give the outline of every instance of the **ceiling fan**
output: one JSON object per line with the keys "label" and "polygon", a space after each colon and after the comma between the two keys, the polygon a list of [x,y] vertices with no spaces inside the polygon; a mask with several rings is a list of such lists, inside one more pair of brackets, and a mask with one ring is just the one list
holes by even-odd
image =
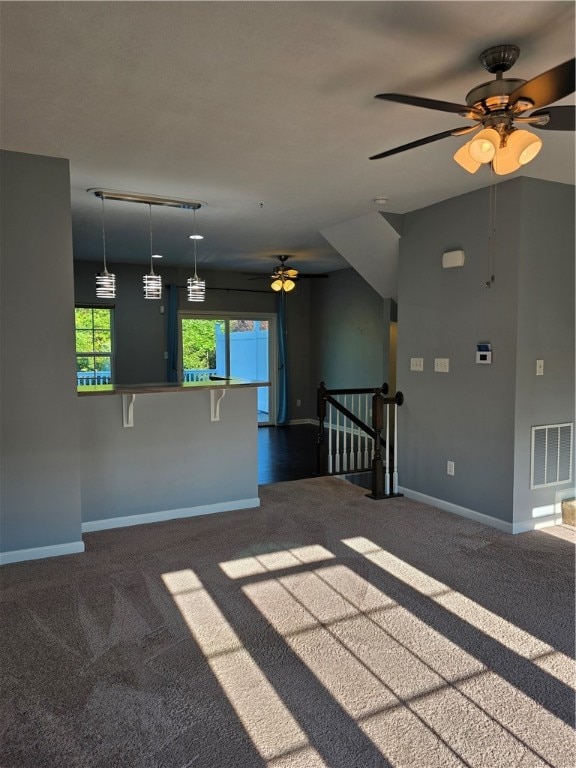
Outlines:
{"label": "ceiling fan", "polygon": [[292,291],[295,287],[297,280],[304,278],[327,278],[329,275],[325,273],[301,273],[296,269],[286,266],[286,262],[291,256],[286,254],[281,254],[274,257],[279,260],[279,265],[274,268],[270,278],[272,282],[270,287],[277,292],[281,291],[286,292]]}
{"label": "ceiling fan", "polygon": [[513,172],[532,160],[541,149],[542,141],[533,133],[517,127],[525,125],[548,130],[571,131],[575,129],[575,106],[547,107],[575,91],[575,59],[569,60],[527,81],[502,77],[518,59],[521,50],[515,45],[504,44],[489,48],[480,55],[479,60],[487,71],[496,75],[495,79],[476,86],[466,95],[466,105],[395,93],[376,94],[375,98],[456,114],[474,121],[474,125],[447,130],[374,155],[370,159],[380,159],[452,136],[459,136],[479,131],[468,143],[458,149],[454,156],[455,161],[471,173],[475,173],[481,165],[491,163],[495,174],[503,175]]}

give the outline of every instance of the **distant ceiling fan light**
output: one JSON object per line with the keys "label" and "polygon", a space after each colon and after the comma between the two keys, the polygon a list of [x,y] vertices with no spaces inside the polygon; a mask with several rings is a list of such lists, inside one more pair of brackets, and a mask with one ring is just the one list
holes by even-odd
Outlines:
{"label": "distant ceiling fan light", "polygon": [[290,279],[284,279],[282,287],[285,292],[289,292],[293,290],[295,286],[296,285],[294,281]]}
{"label": "distant ceiling fan light", "polygon": [[489,163],[494,157],[500,145],[500,135],[494,128],[486,128],[479,132],[468,144],[469,153],[472,159],[479,163],[484,164]]}
{"label": "distant ceiling fan light", "polygon": [[508,137],[508,145],[513,153],[514,152],[520,165],[525,165],[534,159],[540,151],[542,147],[542,142],[539,137],[526,130],[516,130]]}
{"label": "distant ceiling fan light", "polygon": [[470,173],[476,173],[482,164],[472,159],[469,150],[469,143],[465,143],[454,155],[454,160],[463,168]]}
{"label": "distant ceiling fan light", "polygon": [[282,290],[282,280],[280,279],[276,279],[271,283],[271,287],[274,291],[278,292]]}

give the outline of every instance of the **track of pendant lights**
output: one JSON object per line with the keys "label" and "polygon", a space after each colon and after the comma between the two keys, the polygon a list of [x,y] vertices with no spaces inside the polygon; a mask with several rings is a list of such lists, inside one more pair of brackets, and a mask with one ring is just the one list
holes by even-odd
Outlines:
{"label": "track of pendant lights", "polygon": [[143,294],[145,299],[157,300],[162,298],[162,280],[160,275],[155,274],[153,264],[152,205],[180,208],[193,211],[194,221],[194,232],[191,238],[194,242],[194,274],[187,282],[188,289],[187,296],[188,301],[195,302],[205,302],[206,287],[205,282],[197,276],[197,240],[202,238],[196,232],[196,212],[204,203],[198,201],[137,193],[123,192],[115,190],[95,188],[87,189],[102,200],[102,227],[103,271],[96,275],[96,298],[116,298],[116,279],[114,274],[108,272],[106,258],[106,242],[104,208],[104,203],[106,199],[127,202],[148,204],[149,210],[150,269],[150,273],[143,275]]}

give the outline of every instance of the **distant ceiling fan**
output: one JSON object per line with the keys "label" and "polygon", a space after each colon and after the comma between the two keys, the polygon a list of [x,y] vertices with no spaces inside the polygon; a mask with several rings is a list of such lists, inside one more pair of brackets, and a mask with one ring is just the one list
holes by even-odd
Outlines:
{"label": "distant ceiling fan", "polygon": [[375,98],[456,114],[474,121],[474,125],[447,130],[374,155],[370,159],[380,159],[452,136],[460,136],[480,130],[468,143],[458,149],[454,156],[455,161],[470,173],[475,173],[481,165],[491,163],[495,173],[501,175],[511,173],[532,160],[541,149],[542,141],[532,132],[517,128],[518,125],[530,125],[539,129],[566,131],[575,131],[575,106],[546,107],[575,91],[575,59],[569,60],[527,81],[502,77],[518,59],[520,50],[517,46],[506,44],[492,47],[484,51],[479,58],[485,69],[496,76],[495,80],[489,81],[474,88],[466,95],[466,105],[407,95],[392,93],[377,94]]}
{"label": "distant ceiling fan", "polygon": [[279,260],[279,265],[274,268],[270,278],[272,280],[270,288],[277,292],[291,292],[295,287],[296,281],[303,278],[327,278],[329,275],[325,273],[301,273],[297,270],[286,266],[285,263],[291,255],[283,254],[273,257]]}

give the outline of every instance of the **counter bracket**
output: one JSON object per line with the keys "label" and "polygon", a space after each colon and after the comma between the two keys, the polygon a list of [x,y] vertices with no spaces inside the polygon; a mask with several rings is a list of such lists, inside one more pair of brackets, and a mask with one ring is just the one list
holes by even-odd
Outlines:
{"label": "counter bracket", "polygon": [[133,394],[123,394],[122,397],[123,423],[124,428],[134,427],[134,404],[136,396],[137,395]]}
{"label": "counter bracket", "polygon": [[224,397],[226,393],[225,388],[220,390],[210,390],[210,409],[211,421],[220,421],[220,402]]}

